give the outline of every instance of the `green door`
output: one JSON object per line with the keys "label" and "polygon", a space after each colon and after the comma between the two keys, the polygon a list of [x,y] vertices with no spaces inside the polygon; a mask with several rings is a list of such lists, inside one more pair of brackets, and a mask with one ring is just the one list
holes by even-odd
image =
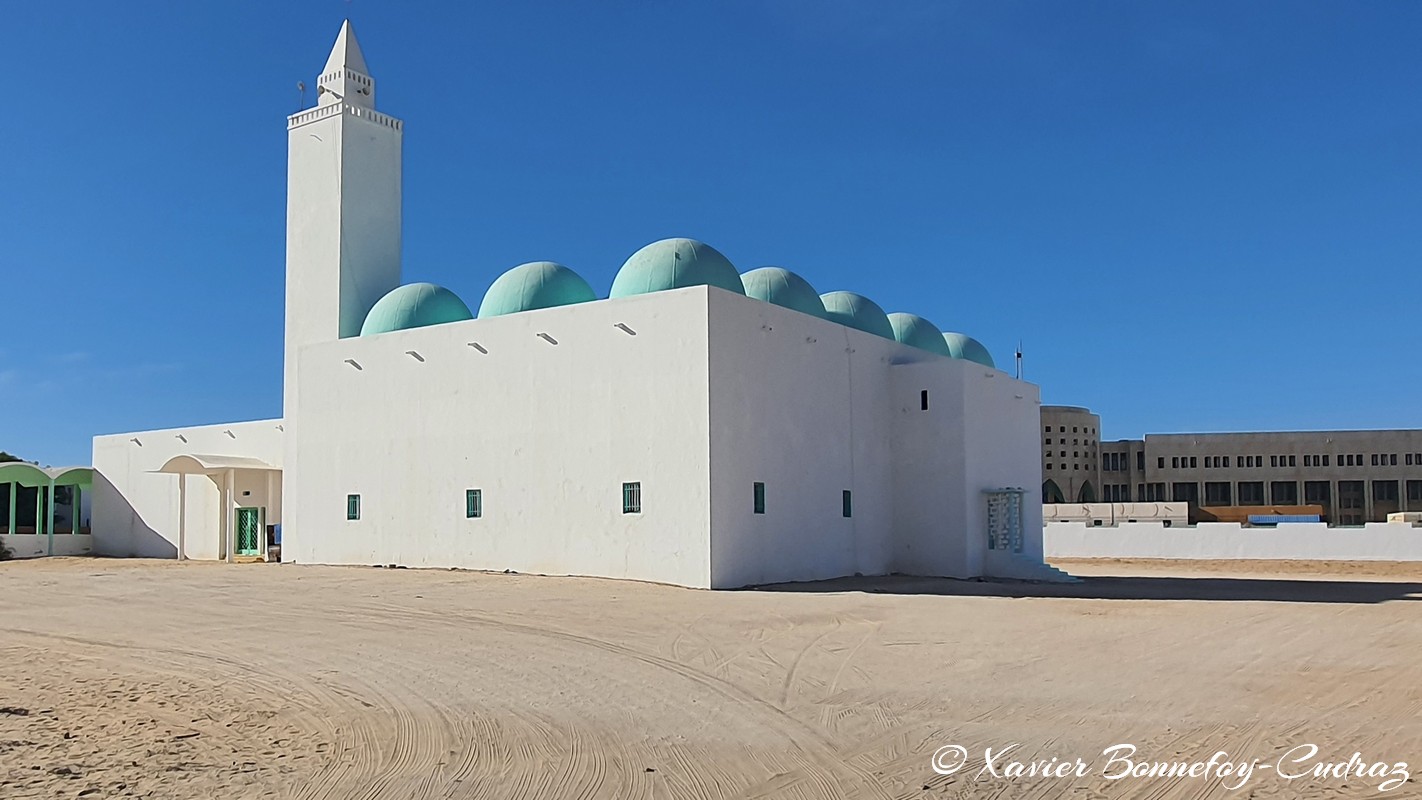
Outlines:
{"label": "green door", "polygon": [[235,554],[239,556],[252,556],[260,554],[260,548],[261,516],[259,508],[237,508],[236,513],[236,535]]}

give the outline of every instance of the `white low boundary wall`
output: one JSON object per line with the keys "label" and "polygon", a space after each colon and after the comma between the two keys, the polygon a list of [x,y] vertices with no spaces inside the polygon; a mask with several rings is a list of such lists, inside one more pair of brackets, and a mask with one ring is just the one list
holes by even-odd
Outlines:
{"label": "white low boundary wall", "polygon": [[[49,537],[35,534],[23,534],[0,534],[0,543],[9,549],[14,558],[29,558],[49,555]],[[53,535],[53,556],[66,556],[89,555],[92,550],[92,536],[88,534],[62,534]]]}
{"label": "white low boundary wall", "polygon": [[1069,522],[1045,524],[1044,549],[1045,558],[1117,558],[1205,560],[1214,559],[1370,561],[1422,561],[1422,527],[1401,524],[1371,523],[1361,527],[1331,528],[1321,523],[1281,524],[1274,528],[1242,526],[1236,523],[1201,523],[1193,527],[1167,526],[1157,523],[1124,523],[1116,527],[1098,527]]}

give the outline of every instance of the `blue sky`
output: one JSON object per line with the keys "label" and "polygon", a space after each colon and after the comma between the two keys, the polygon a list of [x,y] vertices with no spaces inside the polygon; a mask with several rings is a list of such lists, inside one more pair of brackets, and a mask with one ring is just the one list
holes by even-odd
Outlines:
{"label": "blue sky", "polygon": [[0,14],[0,260],[5,314],[0,345],[0,448],[49,463],[87,462],[92,434],[280,415],[286,115],[298,109],[297,81],[313,84],[343,18],[352,18],[377,83],[380,109],[405,119],[405,279],[443,283],[475,307],[492,278],[517,263],[550,258],[575,268],[604,294],[619,264],[644,243],[674,235],[711,242],[743,270],[772,263],[797,270],[822,291],[849,289],[980,338],[1008,368],[1018,339],[1046,402],[1087,405],[1101,414],[1106,439],[1172,431],[1419,426],[1418,302],[1422,292],[1422,2],[988,2],[781,0],[417,3],[329,0],[185,3],[5,2]]}

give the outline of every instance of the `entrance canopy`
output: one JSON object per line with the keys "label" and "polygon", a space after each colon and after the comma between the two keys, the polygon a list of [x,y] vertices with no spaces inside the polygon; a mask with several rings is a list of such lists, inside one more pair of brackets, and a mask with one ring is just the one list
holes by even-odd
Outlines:
{"label": "entrance canopy", "polygon": [[212,475],[231,470],[247,470],[281,472],[279,468],[273,466],[259,459],[247,457],[192,454],[176,456],[170,459],[156,472],[170,474],[195,474]]}

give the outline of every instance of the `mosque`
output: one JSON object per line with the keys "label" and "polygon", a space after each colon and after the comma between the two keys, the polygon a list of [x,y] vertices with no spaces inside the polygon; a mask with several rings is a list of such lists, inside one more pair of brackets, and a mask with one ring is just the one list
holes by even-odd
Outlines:
{"label": "mosque", "polygon": [[282,418],[101,436],[93,441],[92,546],[100,554],[234,560],[273,558],[300,563],[458,568],[636,579],[712,589],[879,573],[1060,579],[1062,574],[1042,563],[1037,388],[999,370],[982,344],[909,313],[887,314],[869,298],[843,290],[820,295],[804,278],[779,266],[739,271],[714,247],[684,237],[652,242],[629,256],[604,298],[572,269],[546,260],[516,266],[494,280],[476,309],[439,285],[401,282],[401,121],[376,109],[376,84],[347,21],[318,80],[317,105],[289,117],[284,395]]}

